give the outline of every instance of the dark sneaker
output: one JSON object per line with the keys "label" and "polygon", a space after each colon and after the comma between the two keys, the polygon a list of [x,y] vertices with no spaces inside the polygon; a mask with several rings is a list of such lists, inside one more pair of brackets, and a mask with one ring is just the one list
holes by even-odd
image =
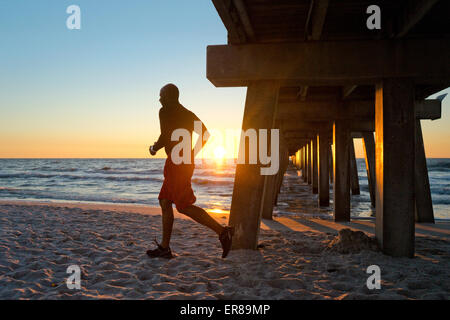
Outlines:
{"label": "dark sneaker", "polygon": [[169,259],[173,258],[173,256],[170,247],[166,248],[163,248],[155,239],[154,242],[156,243],[157,247],[156,249],[151,250],[147,250],[147,255],[151,258],[157,258],[157,257]]}
{"label": "dark sneaker", "polygon": [[226,258],[231,248],[232,244],[232,237],[234,233],[234,228],[230,227],[225,227],[224,231],[220,234],[219,239],[221,243],[223,251],[222,256],[222,258]]}

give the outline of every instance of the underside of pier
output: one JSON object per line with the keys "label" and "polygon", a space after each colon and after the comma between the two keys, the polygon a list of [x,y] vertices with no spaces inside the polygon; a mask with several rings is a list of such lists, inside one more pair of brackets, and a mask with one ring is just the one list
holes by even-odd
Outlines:
{"label": "underside of pier", "polygon": [[[362,138],[372,205],[376,208],[375,236],[384,253],[394,256],[414,257],[414,222],[434,222],[420,119],[439,119],[441,115],[441,100],[424,100],[430,95],[450,86],[450,0],[399,0],[395,1],[317,0],[211,0],[228,32],[228,43],[224,45],[212,45],[207,47],[207,78],[217,87],[248,87],[242,129],[280,129],[279,158],[280,168],[274,176],[263,176],[260,169],[266,164],[237,164],[229,224],[235,227],[234,249],[256,249],[261,218],[270,219],[288,162],[290,161],[301,171],[304,181],[311,184],[311,193],[318,193],[318,206],[330,206],[329,185],[333,185],[334,220],[339,221],[351,221],[350,195],[360,193],[352,138]],[[373,12],[367,13],[368,7],[374,4],[380,8],[381,29],[369,29],[367,23]],[[248,152],[248,145],[240,150]]]}

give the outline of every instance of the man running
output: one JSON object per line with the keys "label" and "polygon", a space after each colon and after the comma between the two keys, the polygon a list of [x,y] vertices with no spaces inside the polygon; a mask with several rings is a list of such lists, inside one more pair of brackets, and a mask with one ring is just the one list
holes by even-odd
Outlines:
{"label": "man running", "polygon": [[[158,150],[164,147],[167,157],[164,168],[164,181],[158,198],[162,211],[162,242],[159,243],[155,240],[157,246],[155,249],[146,251],[149,257],[160,257],[169,259],[173,257],[169,244],[171,236],[174,218],[172,204],[174,203],[179,212],[188,216],[197,222],[208,227],[218,234],[223,249],[222,258],[226,257],[231,249],[233,230],[231,227],[223,227],[215,220],[203,209],[194,205],[196,200],[191,185],[191,178],[195,167],[194,160],[195,155],[193,150],[191,150],[191,160],[190,164],[181,163],[177,165],[173,163],[171,156],[172,148],[180,142],[171,140],[172,132],[177,129],[185,129],[190,132],[191,136],[194,129],[194,121],[201,121],[198,117],[179,103],[179,89],[173,84],[168,84],[160,90],[160,102],[162,106],[159,112],[161,134],[158,140],[149,149],[151,155],[155,155]],[[200,136],[202,148],[207,141]],[[202,132],[207,132],[206,128],[202,122]]]}

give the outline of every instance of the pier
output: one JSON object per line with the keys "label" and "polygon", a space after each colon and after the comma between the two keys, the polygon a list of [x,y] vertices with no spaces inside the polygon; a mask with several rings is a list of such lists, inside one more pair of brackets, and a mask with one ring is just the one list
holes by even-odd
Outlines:
{"label": "pier", "polygon": [[[294,0],[272,1],[242,0],[211,0],[228,32],[228,43],[224,45],[211,45],[207,47],[207,78],[217,87],[247,87],[242,129],[280,129],[279,155],[280,169],[274,177],[260,175],[261,164],[237,164],[229,224],[235,227],[234,249],[257,249],[261,218],[270,221],[284,175],[290,161],[301,173],[302,179],[310,185],[311,194],[318,194],[317,206],[330,206],[329,186],[333,186],[334,219],[336,223],[351,223],[350,198],[360,192],[353,139],[362,138],[371,200],[376,212],[375,225],[370,225],[381,249],[386,255],[414,257],[415,223],[434,223],[434,219],[421,125],[421,120],[441,118],[441,100],[424,100],[429,96],[450,86],[450,26],[448,22],[450,2],[443,0],[421,0],[376,1],[381,10],[381,29],[369,29],[366,24],[370,2],[350,0]],[[248,144],[244,149],[248,153]]]}

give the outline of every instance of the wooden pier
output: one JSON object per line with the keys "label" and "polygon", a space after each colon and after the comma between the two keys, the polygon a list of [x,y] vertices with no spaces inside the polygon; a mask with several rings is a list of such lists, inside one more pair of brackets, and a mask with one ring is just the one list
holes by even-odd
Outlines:
{"label": "wooden pier", "polygon": [[376,1],[381,10],[381,29],[370,30],[365,23],[370,15],[366,11],[371,2],[350,0],[291,0],[275,1],[239,0],[211,0],[228,32],[228,44],[207,46],[207,77],[216,87],[231,87],[244,86],[248,87],[242,129],[280,129],[280,171],[274,176],[260,176],[261,163],[237,165],[231,209],[230,224],[235,227],[234,249],[256,249],[262,217],[270,220],[287,164],[288,158],[302,173],[304,181],[310,184],[312,193],[318,193],[318,206],[330,206],[329,185],[333,184],[334,219],[338,222],[351,221],[350,202],[351,195],[360,193],[352,138],[362,138],[372,205],[376,207],[375,235],[384,253],[394,256],[414,257],[415,222],[434,222],[420,119],[439,119],[441,115],[441,100],[425,100],[428,96],[450,86],[450,27],[448,20],[450,0],[418,0]]}

